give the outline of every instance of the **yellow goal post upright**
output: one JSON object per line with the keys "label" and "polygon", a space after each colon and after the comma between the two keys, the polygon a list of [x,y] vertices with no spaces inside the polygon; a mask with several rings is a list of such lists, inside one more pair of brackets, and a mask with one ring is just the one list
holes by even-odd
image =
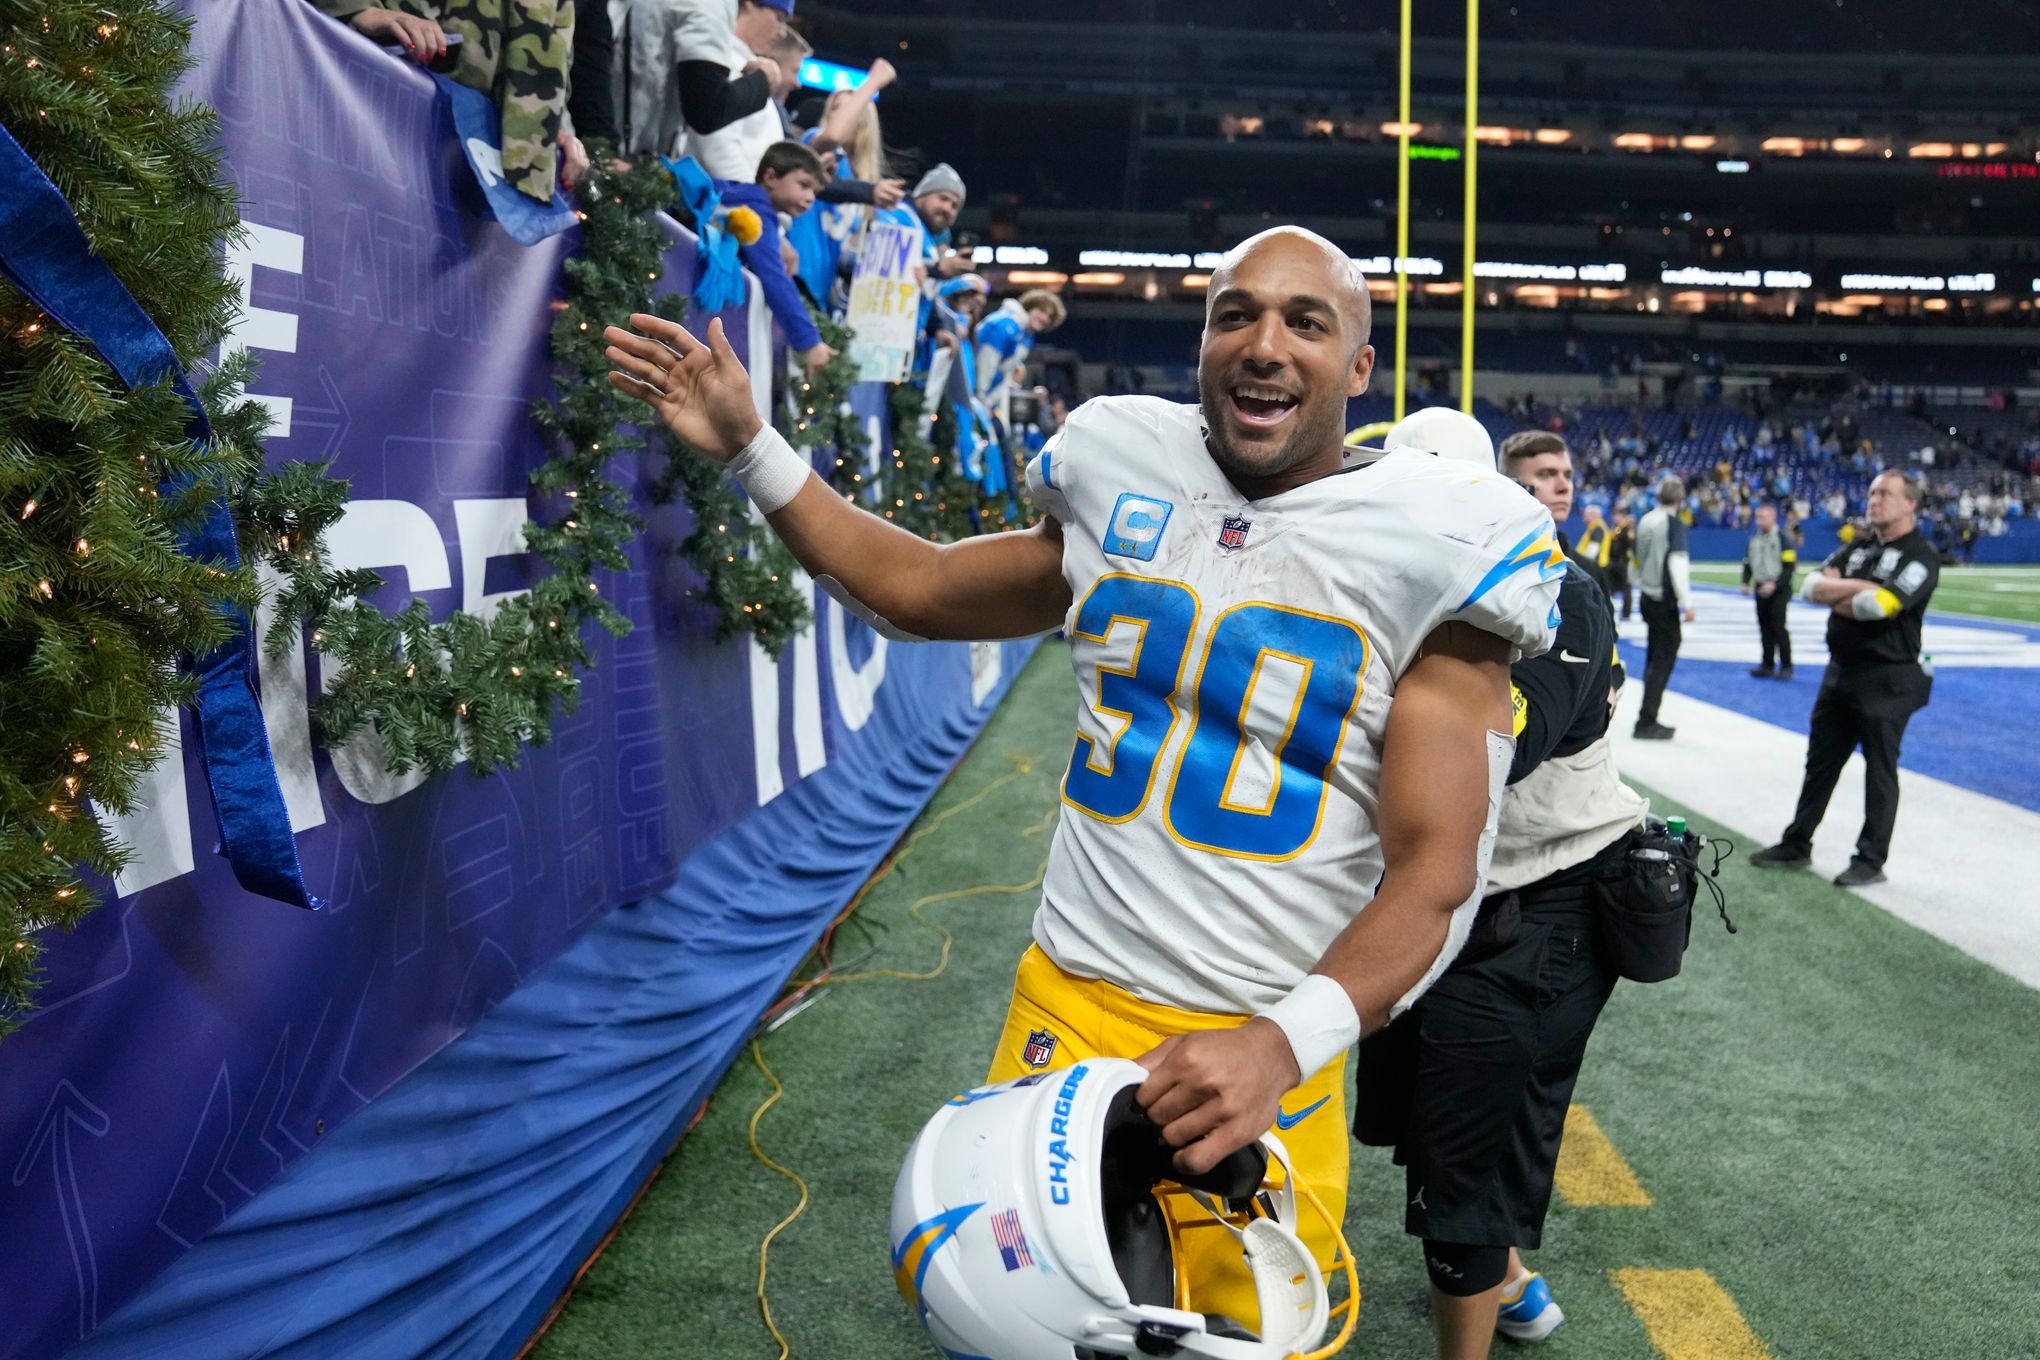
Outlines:
{"label": "yellow goal post upright", "polygon": [[[1476,222],[1477,197],[1479,0],[1467,0],[1466,19],[1465,105],[1463,127],[1464,204],[1461,291],[1462,324],[1460,410],[1472,414],[1473,402]],[[1393,419],[1399,421],[1406,413],[1407,391],[1408,278],[1410,193],[1409,180],[1411,126],[1412,22],[1414,0],[1401,0],[1398,95],[1397,232],[1395,261],[1395,389],[1393,399]]]}

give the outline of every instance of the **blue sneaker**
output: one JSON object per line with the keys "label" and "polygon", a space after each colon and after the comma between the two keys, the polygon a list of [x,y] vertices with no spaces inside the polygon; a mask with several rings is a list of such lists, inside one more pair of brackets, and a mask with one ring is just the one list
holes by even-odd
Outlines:
{"label": "blue sneaker", "polygon": [[1517,1341],[1539,1341],[1548,1337],[1562,1325],[1564,1317],[1543,1277],[1536,1273],[1530,1273],[1517,1282],[1513,1289],[1504,1293],[1495,1326],[1501,1335]]}

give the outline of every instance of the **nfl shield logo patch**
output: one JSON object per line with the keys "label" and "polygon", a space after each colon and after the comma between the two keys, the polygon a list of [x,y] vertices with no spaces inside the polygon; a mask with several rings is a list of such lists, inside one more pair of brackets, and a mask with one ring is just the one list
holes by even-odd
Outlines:
{"label": "nfl shield logo patch", "polygon": [[1023,1060],[1029,1068],[1039,1068],[1045,1066],[1051,1059],[1057,1045],[1057,1037],[1050,1031],[1043,1029],[1037,1029],[1030,1032],[1023,1051]]}
{"label": "nfl shield logo patch", "polygon": [[1218,540],[1218,546],[1228,551],[1238,549],[1244,545],[1251,523],[1246,517],[1229,515],[1224,518]]}

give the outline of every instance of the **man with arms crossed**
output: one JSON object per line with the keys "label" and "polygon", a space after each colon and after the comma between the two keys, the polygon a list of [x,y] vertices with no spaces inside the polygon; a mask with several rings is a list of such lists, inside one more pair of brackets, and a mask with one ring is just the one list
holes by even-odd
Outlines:
{"label": "man with arms crossed", "polygon": [[1871,534],[1843,544],[1801,588],[1803,599],[1831,609],[1826,636],[1830,659],[1811,716],[1805,774],[1794,818],[1780,842],[1751,857],[1759,867],[1808,867],[1814,834],[1849,755],[1860,746],[1865,760],[1865,819],[1850,863],[1833,881],[1849,888],[1883,883],[1899,798],[1898,763],[1903,736],[1911,715],[1930,701],[1932,673],[1921,664],[1923,618],[1938,581],[1940,556],[1917,527],[1920,484],[1902,472],[1890,469],[1872,479],[1866,511]]}
{"label": "man with arms crossed", "polygon": [[[1279,1125],[1301,1176],[1342,1216],[1348,1163],[1341,1070],[1346,1049],[1406,1007],[1456,953],[1469,929],[1510,750],[1509,662],[1550,645],[1562,558],[1545,511],[1509,481],[1409,449],[1341,474],[1345,401],[1365,389],[1373,362],[1365,281],[1337,246],[1297,228],[1275,228],[1235,248],[1212,277],[1199,368],[1199,406],[1117,396],[1086,403],[1027,469],[1031,493],[1050,516],[1034,528],[935,546],[837,496],[754,412],[748,379],[714,322],[706,345],[652,316],[607,331],[616,386],[648,401],[679,438],[729,465],[821,587],[892,637],[964,639],[1067,631],[1082,701],[1050,867],[990,1077],[994,1081],[1100,1056],[1134,1057],[1152,1073],[1137,1096],[1191,1175]],[[1255,1325],[1259,1309],[1238,1252],[1204,1231],[1185,1238],[1200,1307]],[[1328,1234],[1304,1233],[1327,1266]]]}

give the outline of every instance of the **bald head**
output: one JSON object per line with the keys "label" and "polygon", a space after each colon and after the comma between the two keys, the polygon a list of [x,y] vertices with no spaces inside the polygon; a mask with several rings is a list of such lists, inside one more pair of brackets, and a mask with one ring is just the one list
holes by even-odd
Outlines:
{"label": "bald head", "polygon": [[1300,262],[1315,258],[1325,270],[1329,294],[1347,328],[1350,346],[1355,348],[1368,342],[1371,332],[1371,300],[1364,276],[1355,262],[1336,244],[1314,232],[1296,225],[1281,225],[1259,232],[1227,251],[1212,274],[1207,290],[1207,313],[1237,272],[1257,252],[1273,251],[1283,253]]}
{"label": "bald head", "polygon": [[1211,454],[1238,488],[1254,499],[1339,471],[1346,401],[1366,390],[1374,359],[1368,340],[1371,317],[1364,280],[1351,260],[1334,244],[1300,227],[1279,227],[1253,236],[1226,254],[1208,285],[1206,318],[1200,351],[1198,380]]}

